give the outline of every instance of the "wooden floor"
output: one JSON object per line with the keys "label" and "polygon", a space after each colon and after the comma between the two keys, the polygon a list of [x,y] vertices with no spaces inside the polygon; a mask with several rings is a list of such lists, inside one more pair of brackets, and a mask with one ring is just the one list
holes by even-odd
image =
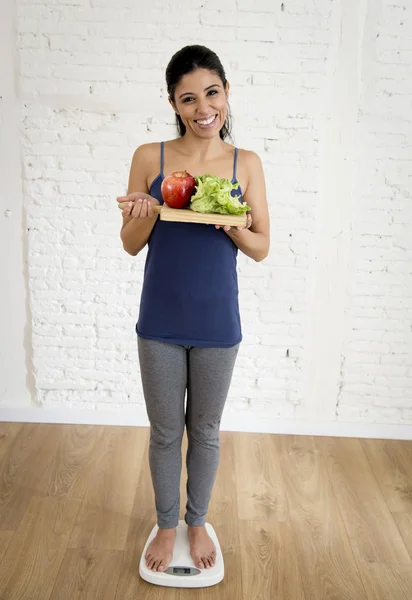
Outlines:
{"label": "wooden floor", "polygon": [[[181,600],[185,599],[254,600],[410,600],[412,596],[412,442],[233,433],[221,432],[221,461],[208,516],[219,537],[225,561],[225,579],[215,587],[191,590],[165,588],[149,585],[138,576],[138,562],[147,537],[155,522],[154,501],[147,456],[149,430],[142,428],[0,423],[0,600]],[[184,469],[181,487],[181,518],[186,504]]]}

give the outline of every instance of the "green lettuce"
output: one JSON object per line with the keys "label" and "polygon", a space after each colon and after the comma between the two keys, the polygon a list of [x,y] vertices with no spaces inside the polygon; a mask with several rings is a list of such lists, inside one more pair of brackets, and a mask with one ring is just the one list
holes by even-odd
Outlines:
{"label": "green lettuce", "polygon": [[238,198],[231,195],[232,190],[238,189],[239,183],[234,184],[227,179],[222,179],[218,177],[207,174],[195,177],[196,183],[196,192],[191,199],[190,209],[196,212],[203,213],[208,213],[231,214],[240,215],[246,213],[250,208],[249,206],[240,202]]}

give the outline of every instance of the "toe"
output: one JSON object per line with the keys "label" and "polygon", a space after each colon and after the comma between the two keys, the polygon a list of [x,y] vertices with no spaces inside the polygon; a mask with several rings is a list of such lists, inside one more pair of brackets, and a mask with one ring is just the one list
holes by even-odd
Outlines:
{"label": "toe", "polygon": [[154,571],[158,571],[157,570],[159,564],[159,560],[153,560],[152,566],[152,570]]}
{"label": "toe", "polygon": [[159,564],[158,568],[158,572],[159,571],[161,572],[165,570],[165,566],[163,564]]}
{"label": "toe", "polygon": [[152,567],[153,571],[157,571],[159,563],[159,561],[157,560],[153,562],[153,566]]}

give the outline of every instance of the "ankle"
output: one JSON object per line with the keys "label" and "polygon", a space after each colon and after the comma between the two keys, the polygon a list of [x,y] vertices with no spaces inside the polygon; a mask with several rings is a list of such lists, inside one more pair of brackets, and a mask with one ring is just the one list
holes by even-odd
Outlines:
{"label": "ankle", "polygon": [[159,528],[158,530],[158,534],[166,536],[169,535],[169,536],[175,534],[176,534],[176,528]]}

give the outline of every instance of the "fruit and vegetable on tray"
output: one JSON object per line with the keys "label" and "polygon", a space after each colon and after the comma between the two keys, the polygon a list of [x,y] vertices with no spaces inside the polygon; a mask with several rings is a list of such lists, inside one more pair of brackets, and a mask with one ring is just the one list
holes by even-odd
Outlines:
{"label": "fruit and vegetable on tray", "polygon": [[[161,189],[164,205],[153,205],[154,212],[160,214],[160,220],[210,224],[240,226],[246,225],[247,219],[246,212],[250,210],[249,206],[240,202],[237,197],[231,195],[232,190],[237,189],[239,184],[234,184],[228,180],[207,174],[194,177],[185,171],[177,171],[165,177],[162,182]],[[124,208],[127,203],[120,203],[119,207]]]}

